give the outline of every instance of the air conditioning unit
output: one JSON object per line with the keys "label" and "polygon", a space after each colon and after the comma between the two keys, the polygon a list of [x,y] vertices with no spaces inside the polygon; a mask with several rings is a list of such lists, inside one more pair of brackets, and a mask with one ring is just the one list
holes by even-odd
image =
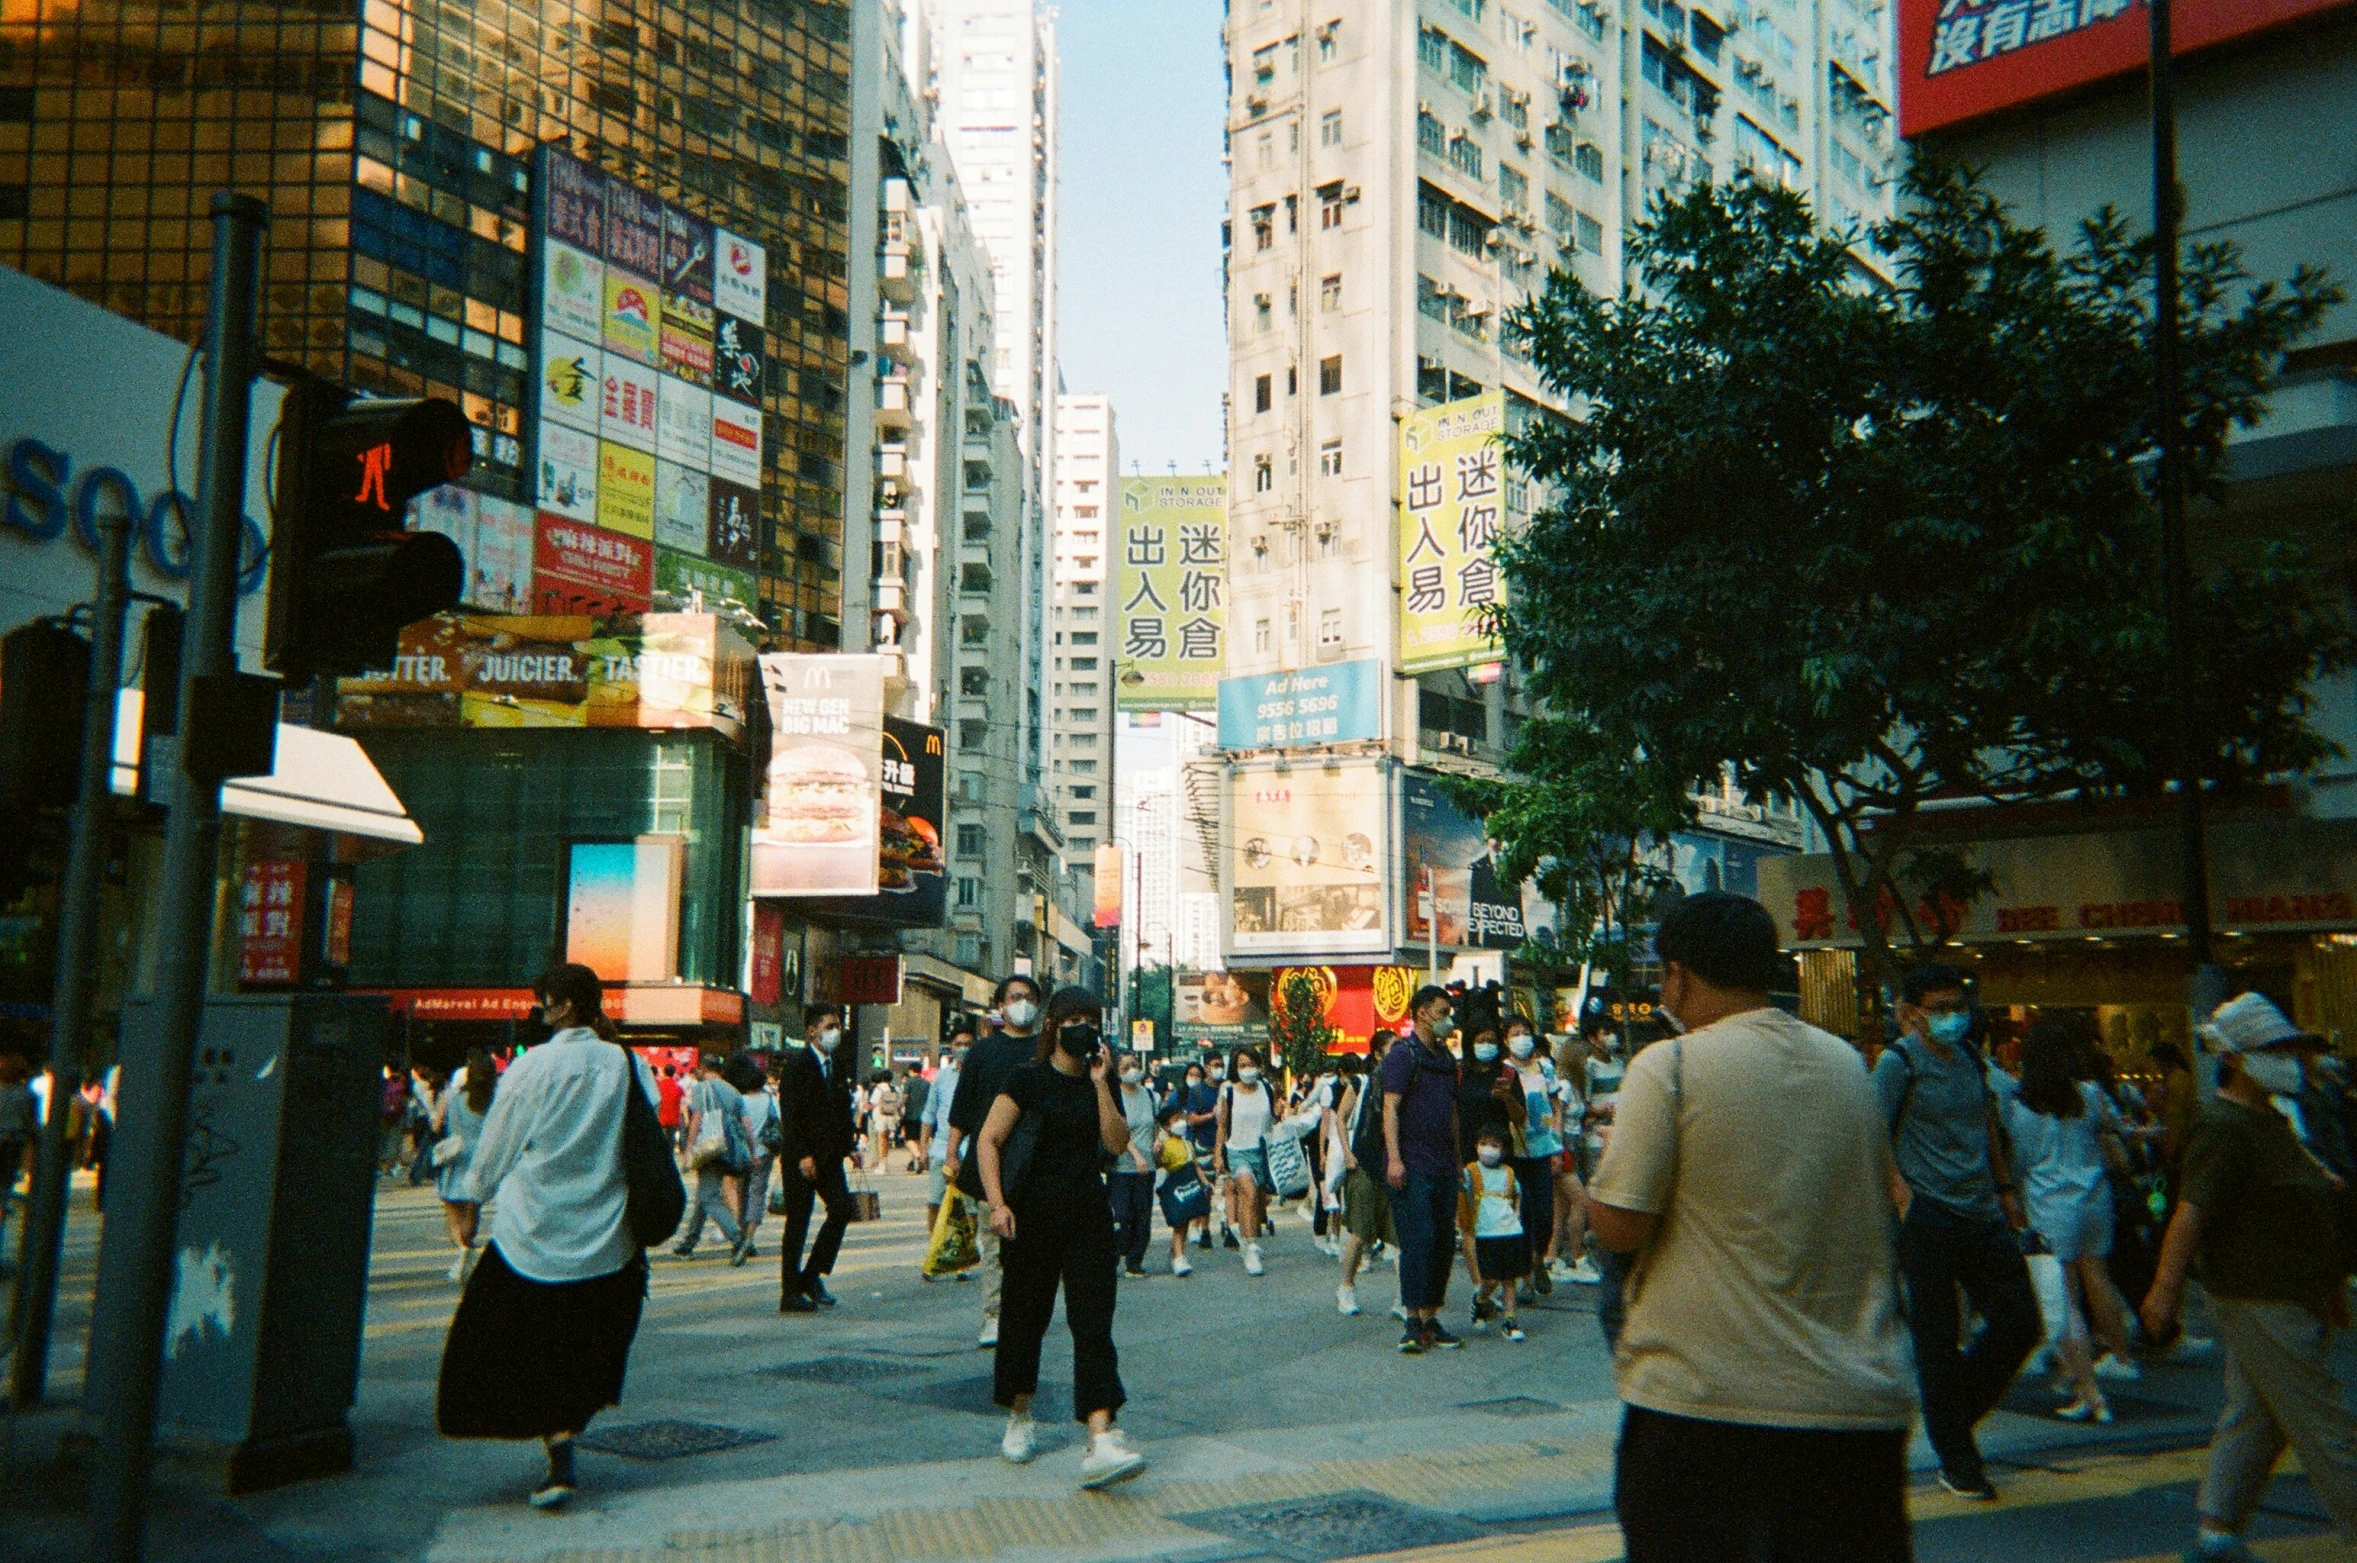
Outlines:
{"label": "air conditioning unit", "polygon": [[1533,138],[1527,127],[1517,128],[1514,137],[1514,141],[1518,149],[1528,153],[1533,144]]}
{"label": "air conditioning unit", "polygon": [[1507,241],[1498,228],[1493,227],[1485,236],[1483,242],[1486,249],[1495,250],[1503,248]]}
{"label": "air conditioning unit", "polygon": [[1484,91],[1477,94],[1474,98],[1471,109],[1472,116],[1477,119],[1488,118],[1494,114],[1494,99],[1490,92]]}
{"label": "air conditioning unit", "polygon": [[1354,184],[1344,185],[1343,198],[1346,204],[1357,204],[1361,198],[1361,188]]}

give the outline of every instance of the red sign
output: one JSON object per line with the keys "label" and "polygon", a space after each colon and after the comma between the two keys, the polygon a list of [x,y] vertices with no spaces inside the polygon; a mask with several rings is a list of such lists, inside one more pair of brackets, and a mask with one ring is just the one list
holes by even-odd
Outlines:
{"label": "red sign", "polygon": [[534,611],[543,614],[589,614],[601,617],[623,612],[644,612],[650,605],[653,580],[653,545],[648,541],[543,512],[536,523],[533,587]]}
{"label": "red sign", "polygon": [[902,978],[900,957],[896,955],[844,957],[820,975],[821,996],[824,1001],[847,1005],[864,1004],[896,1005],[902,998]]}
{"label": "red sign", "polygon": [[1339,1053],[1368,1053],[1373,1031],[1380,1029],[1396,1031],[1405,1024],[1409,998],[1422,979],[1414,968],[1391,966],[1312,966],[1277,968],[1270,980],[1270,1006],[1273,1015],[1283,1012],[1289,985],[1304,973],[1316,984],[1325,1022],[1332,1031],[1328,1050]]}
{"label": "red sign", "polygon": [[344,879],[331,879],[327,887],[326,924],[324,956],[326,964],[333,967],[348,967],[350,963],[350,945],[355,893],[352,883]]}
{"label": "red sign", "polygon": [[464,1020],[517,1021],[529,1019],[536,1001],[530,988],[459,989],[455,988],[423,988],[415,989],[367,990],[387,999],[393,1012],[424,1020]]}
{"label": "red sign", "polygon": [[749,978],[750,997],[757,1005],[777,1005],[781,1000],[784,933],[783,910],[768,902],[754,902]]}
{"label": "red sign", "polygon": [[285,985],[299,980],[306,864],[300,860],[263,860],[247,864],[240,893],[240,983],[253,985]]}
{"label": "red sign", "polygon": [[[1900,134],[1910,137],[2149,66],[2149,14],[2141,0],[1899,0]],[[2176,0],[2171,18],[2174,50],[2181,55],[2303,17],[2344,7],[2352,0]]]}

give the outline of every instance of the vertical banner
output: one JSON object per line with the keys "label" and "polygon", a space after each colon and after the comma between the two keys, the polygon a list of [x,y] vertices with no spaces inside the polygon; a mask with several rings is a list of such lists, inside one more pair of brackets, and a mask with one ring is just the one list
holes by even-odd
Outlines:
{"label": "vertical banner", "polygon": [[939,928],[947,918],[947,885],[942,840],[946,810],[945,729],[886,716],[878,755],[877,866],[875,894],[810,902],[807,912],[863,925],[902,928]]}
{"label": "vertical banner", "polygon": [[248,985],[282,985],[296,983],[300,974],[306,864],[300,860],[260,860],[247,863],[240,892],[240,933],[239,982]]}
{"label": "vertical banner", "polygon": [[1220,474],[1176,477],[1122,479],[1116,603],[1118,613],[1114,673],[1117,708],[1142,711],[1214,709],[1226,659],[1227,529],[1227,479]]}
{"label": "vertical banner", "polygon": [[1093,927],[1100,929],[1119,927],[1123,919],[1126,878],[1123,849],[1117,843],[1105,842],[1095,849],[1093,861]]}
{"label": "vertical banner", "polygon": [[1504,394],[1494,392],[1420,411],[1403,421],[1400,438],[1399,670],[1408,674],[1498,660],[1500,641],[1481,629],[1483,611],[1502,600],[1503,583],[1492,553],[1504,516]]}
{"label": "vertical banner", "polygon": [[754,903],[748,977],[748,994],[754,1004],[774,1006],[782,1002],[785,923],[783,909],[770,903]]}
{"label": "vertical banner", "polygon": [[878,890],[883,728],[883,658],[871,655],[772,653],[759,658],[772,720],[772,751],[753,839],[753,896],[876,895]]}

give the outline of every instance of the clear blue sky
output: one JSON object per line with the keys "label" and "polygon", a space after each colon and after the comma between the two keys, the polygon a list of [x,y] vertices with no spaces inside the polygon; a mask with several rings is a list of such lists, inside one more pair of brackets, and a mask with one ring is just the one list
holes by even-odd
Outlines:
{"label": "clear blue sky", "polygon": [[1208,471],[1222,468],[1220,397],[1225,384],[1226,352],[1219,269],[1219,235],[1227,194],[1220,140],[1224,115],[1219,0],[1070,0],[1060,7],[1058,32],[1062,71],[1060,272],[1060,359],[1069,392],[1107,392],[1114,401],[1122,469]]}

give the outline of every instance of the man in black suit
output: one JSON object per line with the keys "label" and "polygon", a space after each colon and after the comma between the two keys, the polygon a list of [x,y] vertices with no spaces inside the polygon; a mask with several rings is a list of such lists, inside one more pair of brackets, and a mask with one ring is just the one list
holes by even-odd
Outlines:
{"label": "man in black suit", "polygon": [[[854,1142],[852,1060],[845,1053],[841,1010],[832,1005],[811,1005],[805,1011],[806,1046],[782,1050],[779,1101],[782,1145],[778,1160],[785,1214],[781,1259],[781,1312],[809,1312],[837,1301],[825,1286],[851,1217],[851,1199],[844,1168]],[[802,1257],[815,1199],[823,1200],[827,1215],[806,1260]]]}
{"label": "man in black suit", "polygon": [[[1000,981],[993,999],[993,1015],[1004,1029],[979,1041],[970,1049],[948,1112],[949,1139],[944,1176],[978,1205],[982,1204],[982,1189],[973,1144],[1009,1075],[1036,1057],[1041,1016],[1040,986],[1028,975],[1014,975]],[[977,1238],[984,1281],[984,1317],[978,1343],[983,1347],[996,1346],[1004,1272],[997,1233],[984,1222],[978,1224]]]}

